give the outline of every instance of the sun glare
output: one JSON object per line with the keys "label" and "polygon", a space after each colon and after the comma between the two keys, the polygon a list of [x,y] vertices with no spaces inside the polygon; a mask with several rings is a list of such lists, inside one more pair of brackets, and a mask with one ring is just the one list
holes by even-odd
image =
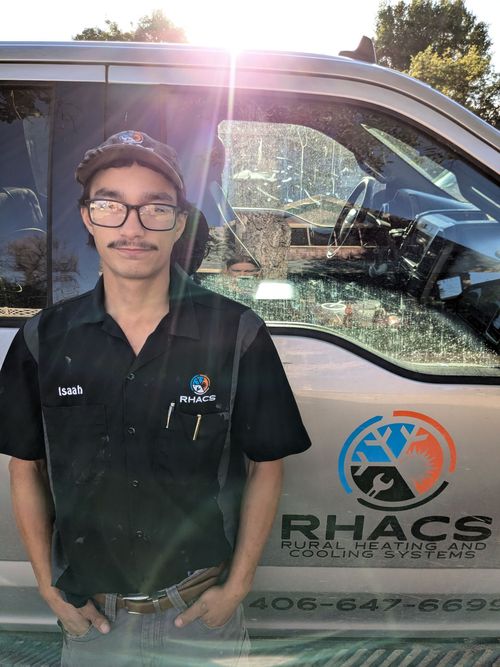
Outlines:
{"label": "sun glare", "polygon": [[243,50],[254,49],[280,49],[287,48],[286,43],[289,39],[287,31],[283,29],[283,6],[279,3],[264,2],[260,0],[255,0],[251,3],[235,3],[230,0],[219,0],[215,3],[202,7],[196,14],[196,20],[190,20],[186,27],[190,40],[194,43],[223,48],[235,54]]}

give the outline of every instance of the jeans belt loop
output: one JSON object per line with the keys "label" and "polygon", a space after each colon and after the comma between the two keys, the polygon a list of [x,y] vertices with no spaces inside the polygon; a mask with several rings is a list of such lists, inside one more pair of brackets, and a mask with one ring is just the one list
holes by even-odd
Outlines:
{"label": "jeans belt loop", "polygon": [[114,622],[116,618],[117,606],[117,594],[106,594],[104,609],[104,615],[112,622]]}

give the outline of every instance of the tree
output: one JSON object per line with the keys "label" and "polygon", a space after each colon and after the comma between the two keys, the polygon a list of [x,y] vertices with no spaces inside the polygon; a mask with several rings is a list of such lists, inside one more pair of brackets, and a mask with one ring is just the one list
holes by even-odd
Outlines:
{"label": "tree", "polygon": [[454,99],[494,125],[500,125],[500,76],[494,72],[491,63],[491,41],[486,23],[480,21],[465,7],[464,0],[398,0],[394,5],[385,0],[380,4],[376,22],[376,46],[379,63],[407,73],[424,81]]}
{"label": "tree", "polygon": [[476,94],[477,113],[485,120],[495,127],[500,128],[500,74],[490,71],[485,78],[485,84],[483,87],[479,86],[479,90]]}
{"label": "tree", "polygon": [[171,21],[167,19],[161,10],[154,10],[150,16],[145,16],[140,19],[134,34],[134,41],[155,42],[164,42],[183,43],[187,42],[187,38],[183,29],[174,25]]}
{"label": "tree", "polygon": [[0,123],[10,123],[31,118],[37,118],[47,116],[50,106],[51,94],[48,89],[38,88],[19,88],[15,86],[9,87],[4,86],[0,95]]}
{"label": "tree", "polygon": [[465,8],[464,0],[400,0],[393,5],[386,0],[380,4],[376,20],[376,42],[377,56],[380,63],[406,73],[409,69],[412,57],[430,47],[441,56],[448,50],[464,56],[473,45],[481,56],[489,56],[491,41],[488,35],[488,28],[486,24],[477,20],[475,16]]}
{"label": "tree", "polygon": [[76,40],[99,41],[125,41],[148,42],[162,42],[185,43],[187,40],[184,29],[177,26],[170,20],[165,15],[162,10],[154,10],[151,14],[143,16],[138,22],[135,29],[131,23],[131,29],[127,31],[122,31],[115,21],[107,20],[105,21],[107,28],[103,29],[96,27],[86,28],[80,33],[72,38]]}
{"label": "tree", "polygon": [[[8,245],[7,252],[10,257],[14,271],[22,274],[23,286],[27,285],[39,289],[45,288],[47,281],[47,240],[45,235],[32,235],[12,242]],[[53,245],[52,264],[52,269],[59,279],[70,280],[72,275],[78,273],[78,257],[72,253],[62,244],[55,241]]]}
{"label": "tree", "polygon": [[456,55],[448,48],[441,56],[430,47],[412,57],[408,74],[428,83],[448,96],[482,116],[486,120],[494,125],[498,124],[499,118],[498,111],[500,103],[500,77],[491,72],[489,58],[479,56],[476,46],[472,46],[465,55]]}
{"label": "tree", "polygon": [[477,84],[487,73],[489,66],[488,60],[480,56],[475,45],[464,55],[454,55],[449,48],[441,55],[430,46],[412,57],[409,73],[413,77],[423,80],[463,105],[467,103]]}
{"label": "tree", "polygon": [[117,23],[110,20],[106,20],[107,29],[103,29],[96,27],[84,29],[82,32],[72,38],[76,40],[97,41],[134,41],[134,34],[132,31],[124,32],[119,28]]}

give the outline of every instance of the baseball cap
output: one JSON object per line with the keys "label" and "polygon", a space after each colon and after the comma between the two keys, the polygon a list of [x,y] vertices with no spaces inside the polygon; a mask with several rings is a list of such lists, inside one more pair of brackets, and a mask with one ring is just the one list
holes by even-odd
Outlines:
{"label": "baseball cap", "polygon": [[113,135],[98,146],[87,151],[77,168],[75,174],[77,181],[83,185],[97,170],[105,168],[115,160],[123,158],[130,158],[139,160],[164,174],[179,190],[185,198],[185,186],[175,150],[169,146],[154,139],[144,132],[133,130],[126,130]]}

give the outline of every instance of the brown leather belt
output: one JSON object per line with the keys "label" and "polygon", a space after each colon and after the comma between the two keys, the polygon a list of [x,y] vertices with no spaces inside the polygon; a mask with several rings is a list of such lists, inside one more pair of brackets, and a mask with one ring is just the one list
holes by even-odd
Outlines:
{"label": "brown leather belt", "polygon": [[[227,564],[223,563],[218,566],[211,567],[203,571],[198,575],[190,578],[180,584],[177,589],[183,601],[188,604],[197,598],[207,589],[217,584],[220,576]],[[126,609],[129,613],[136,614],[144,614],[162,612],[174,606],[165,592],[161,591],[158,595],[153,594],[142,599],[133,599],[133,596],[128,596],[118,595],[117,600],[117,609]],[[106,594],[102,593],[93,595],[94,600],[98,602],[102,607],[105,604]]]}

